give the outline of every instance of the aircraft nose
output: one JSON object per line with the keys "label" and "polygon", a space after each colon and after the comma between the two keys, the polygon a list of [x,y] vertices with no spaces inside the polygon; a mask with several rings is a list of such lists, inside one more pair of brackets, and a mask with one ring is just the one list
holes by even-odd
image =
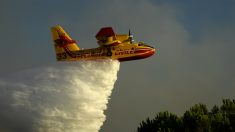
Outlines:
{"label": "aircraft nose", "polygon": [[151,48],[150,52],[153,54],[157,53],[156,52],[156,49],[155,48]]}
{"label": "aircraft nose", "polygon": [[151,46],[147,46],[149,47],[149,51],[154,54],[156,51],[157,50],[153,47]]}
{"label": "aircraft nose", "polygon": [[153,47],[153,52],[156,53],[156,49],[154,48]]}
{"label": "aircraft nose", "polygon": [[151,51],[155,52],[155,48],[152,48]]}

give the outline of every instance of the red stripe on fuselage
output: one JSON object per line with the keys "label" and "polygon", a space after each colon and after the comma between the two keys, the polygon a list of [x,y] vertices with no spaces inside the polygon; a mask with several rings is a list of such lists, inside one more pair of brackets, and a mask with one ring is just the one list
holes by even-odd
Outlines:
{"label": "red stripe on fuselage", "polygon": [[134,60],[143,59],[151,56],[156,52],[153,50],[151,51],[148,52],[148,53],[140,55],[130,57],[120,58],[117,60],[122,61],[129,61]]}
{"label": "red stripe on fuselage", "polygon": [[152,50],[153,49],[147,48],[139,48],[141,49],[137,49],[133,52],[136,53],[145,53]]}

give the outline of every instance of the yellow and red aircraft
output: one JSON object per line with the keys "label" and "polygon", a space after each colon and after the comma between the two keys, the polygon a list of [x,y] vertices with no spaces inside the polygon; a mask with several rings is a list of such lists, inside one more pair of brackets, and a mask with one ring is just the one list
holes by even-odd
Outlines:
{"label": "yellow and red aircraft", "polygon": [[86,49],[81,49],[77,46],[76,41],[72,40],[69,36],[63,29],[61,26],[56,26],[51,28],[52,36],[54,41],[54,45],[56,53],[57,60],[60,61],[70,61],[89,60],[106,59],[110,58],[114,60],[124,61],[128,61],[133,60],[146,58],[151,56],[155,53],[155,49],[152,47],[142,42],[135,42],[133,41],[133,37],[130,33],[130,31],[129,30],[129,35],[123,34],[115,34],[112,28],[113,27],[107,27],[101,28],[99,32],[95,35],[98,41],[99,46],[98,48]]}

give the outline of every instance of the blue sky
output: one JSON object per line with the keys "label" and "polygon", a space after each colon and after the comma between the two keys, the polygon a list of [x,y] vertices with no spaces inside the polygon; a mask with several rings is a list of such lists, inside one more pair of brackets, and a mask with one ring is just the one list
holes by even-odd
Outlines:
{"label": "blue sky", "polygon": [[1,1],[0,10],[1,22],[0,27],[1,45],[0,52],[1,66],[0,73],[1,77],[24,70],[49,65],[56,62],[54,52],[50,31],[50,27],[58,24],[62,25],[72,38],[78,41],[80,47],[87,48],[97,47],[95,35],[102,26],[113,26],[116,33],[128,33],[129,28],[131,29],[136,41],[144,41],[159,49],[159,54],[144,60],[122,63],[117,82],[106,112],[107,116],[107,120],[101,130],[101,132],[116,131],[133,131],[137,127],[139,122],[148,116],[153,117],[158,111],[167,110],[181,115],[185,110],[195,103],[202,102],[210,106],[220,103],[222,98],[234,98],[234,88],[235,84],[234,75],[235,40],[234,36],[235,32],[235,2],[232,0],[219,1],[219,0],[198,1],[148,0],[144,1],[138,0],[120,0],[106,1],[108,0],[95,1],[75,0],[67,1],[61,0],[55,1],[33,1],[25,0],[17,1]]}

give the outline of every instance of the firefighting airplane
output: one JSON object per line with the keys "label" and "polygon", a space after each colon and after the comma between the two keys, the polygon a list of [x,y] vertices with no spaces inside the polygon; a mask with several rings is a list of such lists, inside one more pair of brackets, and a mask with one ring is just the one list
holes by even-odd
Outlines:
{"label": "firefighting airplane", "polygon": [[146,58],[151,56],[155,53],[155,49],[152,47],[142,42],[135,42],[133,41],[133,37],[129,30],[129,35],[123,34],[115,34],[112,28],[113,27],[107,27],[101,28],[99,32],[96,35],[97,42],[100,46],[98,48],[86,49],[81,49],[77,46],[76,41],[72,40],[69,36],[63,29],[61,26],[56,26],[51,28],[52,36],[54,41],[54,45],[56,53],[57,61],[70,61],[89,60],[106,59],[110,58],[114,60],[125,61],[129,61],[133,60]]}

